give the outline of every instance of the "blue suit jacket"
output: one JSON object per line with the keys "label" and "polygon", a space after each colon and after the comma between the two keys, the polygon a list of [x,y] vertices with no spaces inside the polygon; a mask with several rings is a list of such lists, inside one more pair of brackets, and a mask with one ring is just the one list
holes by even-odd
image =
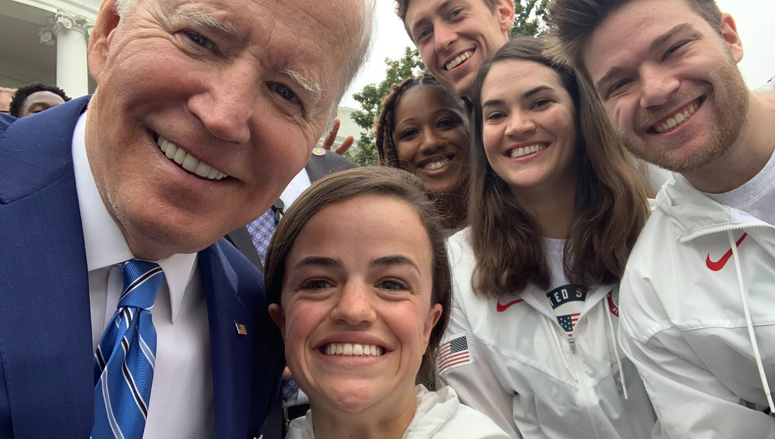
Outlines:
{"label": "blue suit jacket", "polygon": [[[72,136],[75,124],[89,102],[87,96],[18,121],[0,116],[0,438],[88,438],[92,429],[94,396],[93,357],[87,268],[71,153]],[[231,245],[222,240],[199,253],[199,262],[207,303],[212,360],[216,435],[219,439],[257,437],[267,413],[277,395],[283,364],[282,340],[268,315],[261,274]],[[235,322],[246,326],[247,336],[236,333]]]}

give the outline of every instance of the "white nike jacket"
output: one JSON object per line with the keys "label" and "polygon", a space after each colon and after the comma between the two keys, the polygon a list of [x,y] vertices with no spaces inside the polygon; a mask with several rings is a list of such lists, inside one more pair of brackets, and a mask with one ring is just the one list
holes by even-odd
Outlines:
{"label": "white nike jacket", "polygon": [[[475,264],[467,229],[447,240],[453,275],[454,296],[450,323],[442,343],[437,368],[439,381],[454,388],[462,402],[486,414],[513,437],[536,438],[608,438],[637,439],[650,437],[656,420],[643,384],[633,364],[625,358],[616,341],[618,322],[618,289],[610,286],[591,288],[571,339],[560,325],[544,291],[534,287],[500,299],[476,297],[471,286],[471,277]],[[621,382],[626,383],[626,399]]]}
{"label": "white nike jacket", "polygon": [[657,206],[642,232],[630,257],[621,284],[621,300],[620,343],[643,377],[661,425],[655,428],[654,438],[729,438],[754,439],[775,438],[775,419],[759,411],[768,407],[766,376],[775,382],[775,227],[737,210],[717,203],[694,188],[681,176],[676,174],[663,187],[657,197]]}
{"label": "white nike jacket", "polygon": [[[492,421],[482,414],[461,404],[454,390],[446,387],[434,392],[428,391],[423,385],[417,385],[415,389],[417,400],[417,408],[414,417],[401,439],[506,439],[510,437],[496,426]],[[312,412],[308,411],[305,417],[292,420],[286,439],[314,439],[314,434],[312,420]]]}

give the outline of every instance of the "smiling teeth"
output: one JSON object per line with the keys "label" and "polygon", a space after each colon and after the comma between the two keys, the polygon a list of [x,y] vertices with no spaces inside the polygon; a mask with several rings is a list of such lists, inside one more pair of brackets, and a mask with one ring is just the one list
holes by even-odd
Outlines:
{"label": "smiling teeth", "polygon": [[470,58],[473,53],[472,51],[468,51],[460,55],[446,65],[446,70],[450,70],[462,63],[464,61]]}
{"label": "smiling teeth", "polygon": [[423,167],[423,169],[430,170],[436,170],[441,168],[445,166],[450,161],[446,159],[438,161],[430,163]]}
{"label": "smiling teeth", "polygon": [[536,153],[543,150],[548,147],[545,145],[533,145],[528,147],[514,148],[516,149],[511,150],[510,155],[511,158],[517,158]]}
{"label": "smiling teeth", "polygon": [[323,353],[328,356],[338,355],[341,356],[379,356],[383,355],[383,348],[376,345],[369,345],[353,343],[330,343],[323,349]]}
{"label": "smiling teeth", "polygon": [[198,176],[212,180],[219,181],[229,176],[200,161],[179,147],[160,136],[156,143],[162,152],[171,160],[175,162],[188,171]]}
{"label": "smiling teeth", "polygon": [[685,108],[682,112],[679,112],[672,117],[668,119],[664,124],[654,127],[655,131],[659,133],[665,133],[669,132],[673,130],[684,122],[699,108],[700,104],[701,103],[697,102]]}

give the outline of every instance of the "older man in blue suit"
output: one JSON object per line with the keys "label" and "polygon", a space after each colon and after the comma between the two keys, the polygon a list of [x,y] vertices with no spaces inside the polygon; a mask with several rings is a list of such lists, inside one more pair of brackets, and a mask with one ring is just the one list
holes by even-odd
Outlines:
{"label": "older man in blue suit", "polygon": [[236,249],[218,238],[264,213],[305,164],[316,140],[333,117],[333,110],[363,60],[370,32],[370,5],[364,0],[237,0],[222,2],[215,0],[105,0],[89,40],[89,69],[99,86],[95,94],[18,121],[0,114],[0,438],[171,438],[242,438],[259,436],[265,415],[276,395],[283,364],[281,341],[267,314],[261,275]]}

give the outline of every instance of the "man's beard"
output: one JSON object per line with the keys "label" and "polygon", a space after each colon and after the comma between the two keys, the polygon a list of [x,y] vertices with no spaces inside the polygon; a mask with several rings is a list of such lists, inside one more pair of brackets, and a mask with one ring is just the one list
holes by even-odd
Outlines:
{"label": "man's beard", "polygon": [[[726,152],[737,140],[747,120],[749,99],[748,90],[736,65],[730,55],[729,62],[720,67],[715,78],[712,99],[708,95],[701,105],[710,105],[713,116],[710,125],[705,129],[710,130],[708,144],[693,151],[682,151],[684,144],[691,141],[688,132],[673,139],[657,141],[658,147],[645,143],[640,139],[617,130],[619,141],[635,156],[674,172],[683,173],[694,171],[710,163]],[[636,120],[635,127],[639,126]]]}

